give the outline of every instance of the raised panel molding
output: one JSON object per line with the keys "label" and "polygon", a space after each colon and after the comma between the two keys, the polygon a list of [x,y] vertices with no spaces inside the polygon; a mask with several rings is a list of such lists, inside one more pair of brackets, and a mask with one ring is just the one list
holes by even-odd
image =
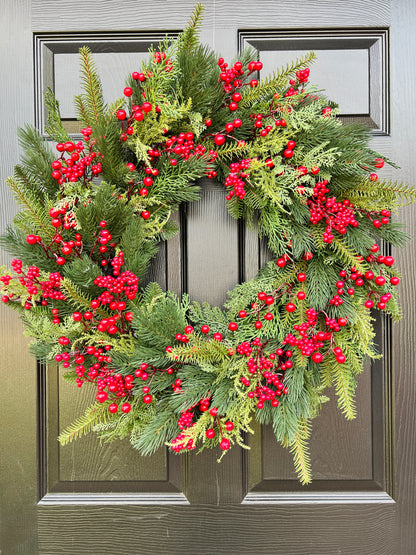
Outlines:
{"label": "raised panel molding", "polygon": [[[248,437],[251,450],[244,452],[246,475],[244,504],[394,503],[393,408],[391,346],[391,325],[387,319],[378,320],[376,341],[385,357],[368,365],[364,371],[369,373],[365,382],[365,396],[360,388],[359,393],[362,398],[358,405],[366,410],[362,426],[367,426],[358,438],[362,449],[357,446],[357,441],[350,429],[355,423],[333,422],[334,411],[326,414],[330,426],[335,426],[341,436],[345,436],[345,449],[352,446],[351,459],[359,456],[347,469],[336,466],[337,452],[326,476],[321,458],[321,470],[314,476],[316,466],[312,458],[312,484],[306,487],[299,484],[290,469],[291,465],[287,453],[271,444],[273,433],[257,424],[255,436]],[[239,50],[253,46],[264,65],[263,77],[313,49],[318,55],[318,62],[311,65],[312,83],[328,88],[328,97],[331,98],[331,83],[335,85],[333,99],[340,101],[341,119],[346,122],[358,121],[373,129],[373,136],[388,137],[390,129],[389,63],[389,30],[374,29],[272,30],[239,30],[238,35]],[[319,443],[325,446],[323,457],[329,456],[331,435],[325,440],[325,421],[318,436],[312,434],[316,454]],[[260,258],[268,257],[258,245],[258,239],[245,232],[246,251],[264,253]],[[353,102],[351,110],[342,110],[339,92],[346,99],[357,92],[363,96]],[[346,75],[342,64],[348,60],[350,74]],[[319,53],[325,61],[319,72]],[[265,464],[265,457],[272,457],[271,465]],[[270,470],[273,466],[277,470],[275,477]],[[343,452],[340,458],[349,456]],[[366,70],[358,71],[360,65]]]}
{"label": "raised panel molding", "polygon": [[318,55],[318,61],[312,65],[312,82],[327,89],[329,97],[340,103],[341,119],[347,121],[358,121],[373,129],[373,135],[388,135],[390,131],[389,64],[389,29],[347,29],[295,30],[240,30],[238,34],[239,48],[254,47],[259,53],[259,58],[264,64],[263,73],[270,73],[272,69],[280,67],[305,53],[314,50]]}
{"label": "raised panel molding", "polygon": [[[77,87],[79,82],[78,76],[73,80],[74,67],[78,67],[77,55],[80,47],[88,46],[95,55],[109,54],[112,59],[117,54],[117,59],[130,58],[132,54],[137,55],[138,61],[147,57],[148,48],[153,45],[157,46],[166,36],[175,37],[180,32],[170,30],[169,32],[157,31],[124,32],[80,33],[34,33],[35,126],[44,134],[47,115],[46,109],[43,99],[43,91],[50,87],[54,93],[66,90],[74,81],[74,87]],[[68,100],[65,96],[62,108],[63,118],[67,120],[66,126],[69,133],[78,133],[79,129],[74,115],[69,112]],[[120,74],[120,91],[118,96],[122,96],[123,83],[130,69]],[[65,93],[72,99],[73,94],[71,89]],[[114,96],[113,86],[110,97]],[[80,93],[74,88],[74,94]]]}
{"label": "raised panel molding", "polygon": [[99,445],[93,436],[78,439],[73,446],[60,446],[57,439],[62,427],[66,427],[67,423],[62,424],[61,419],[75,407],[75,417],[81,416],[80,406],[88,400],[76,388],[71,395],[61,392],[64,381],[57,367],[38,365],[38,503],[42,505],[93,504],[189,504],[183,492],[183,469],[180,458],[168,453],[166,449],[159,450],[153,457],[147,458],[141,457],[124,439],[124,446],[117,442],[113,445]]}
{"label": "raised panel molding", "polygon": [[178,493],[160,493],[156,494],[142,493],[123,492],[121,493],[91,493],[87,494],[83,493],[50,493],[43,496],[38,503],[38,505],[46,506],[57,505],[144,505],[190,505],[184,494]]}

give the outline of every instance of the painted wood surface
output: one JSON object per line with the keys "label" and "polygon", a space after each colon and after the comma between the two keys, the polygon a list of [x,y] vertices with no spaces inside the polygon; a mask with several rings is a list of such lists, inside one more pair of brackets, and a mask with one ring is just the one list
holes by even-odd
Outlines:
{"label": "painted wood surface", "polygon": [[[416,467],[414,346],[415,334],[414,278],[416,253],[415,242],[396,256],[404,276],[400,285],[405,319],[391,328],[380,322],[379,339],[387,355],[360,378],[359,419],[351,425],[335,414],[334,406],[328,405],[315,428],[312,451],[315,480],[310,488],[301,488],[294,479],[290,458],[276,446],[267,428],[252,440],[252,452],[232,451],[219,466],[216,452],[170,459],[164,451],[142,461],[128,445],[101,446],[93,439],[85,438],[77,445],[59,449],[53,439],[59,417],[61,426],[87,401],[76,390],[56,381],[56,369],[38,370],[13,314],[1,310],[2,407],[5,418],[2,428],[2,552],[24,554],[185,553],[243,553],[412,555],[416,550],[416,490],[413,471]],[[293,1],[289,4],[279,1],[207,1],[202,38],[230,58],[238,51],[238,30],[295,29],[388,28],[391,66],[389,134],[375,137],[372,145],[403,167],[393,178],[414,183],[415,107],[410,91],[415,87],[414,58],[407,53],[416,52],[415,36],[416,8],[412,0]],[[32,33],[108,32],[181,30],[195,2],[153,0],[151,7],[132,0],[89,1],[7,0],[0,24],[1,73],[0,174],[3,182],[18,159],[15,127],[34,120]],[[225,291],[240,279],[251,278],[270,255],[254,233],[233,222],[225,212],[222,188],[204,184],[202,202],[181,211],[181,235],[161,249],[149,279],[156,279],[165,287],[190,291],[194,299],[222,303]],[[0,226],[10,222],[17,209],[5,187],[0,188]],[[416,217],[414,206],[400,212],[411,229]],[[21,403],[16,404],[16,386]]]}

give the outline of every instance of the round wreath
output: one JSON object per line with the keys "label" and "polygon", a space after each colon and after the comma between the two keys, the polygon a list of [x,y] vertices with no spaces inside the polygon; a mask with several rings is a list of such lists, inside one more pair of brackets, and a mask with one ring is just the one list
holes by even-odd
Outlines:
{"label": "round wreath", "polygon": [[[219,446],[224,453],[235,443],[246,448],[244,438],[253,417],[263,424],[272,424],[277,440],[293,452],[296,469],[303,484],[311,480],[306,444],[312,419],[318,414],[327,386],[335,386],[339,407],[348,419],[355,417],[354,390],[365,356],[375,357],[372,309],[377,308],[397,319],[400,315],[395,287],[399,281],[392,256],[381,253],[377,240],[400,247],[407,238],[399,224],[390,222],[400,196],[412,201],[416,191],[378,178],[375,169],[392,162],[368,148],[370,133],[359,125],[343,125],[337,117],[337,106],[307,82],[314,53],[259,82],[256,73],[263,68],[254,51],[245,51],[230,66],[197,40],[202,7],[198,5],[186,30],[175,40],[166,39],[139,71],[131,73],[122,99],[108,106],[103,99],[100,82],[88,47],[80,49],[83,92],[75,100],[82,127],[80,140],[71,139],[61,121],[58,103],[50,90],[45,97],[48,113],[47,134],[56,144],[53,151],[33,127],[19,131],[25,155],[8,182],[23,207],[2,242],[16,257],[11,270],[1,269],[3,302],[20,311],[36,357],[46,362],[56,361],[68,369],[64,377],[80,387],[90,383],[96,390],[96,402],[58,438],[63,444],[93,429],[106,441],[129,436],[133,446],[146,456],[166,444],[176,453]],[[254,279],[234,286],[223,308],[193,303],[153,283],[140,290],[139,284],[160,244],[178,231],[170,217],[180,204],[199,199],[198,179],[207,175],[224,187],[229,214],[250,224],[256,219],[258,235],[265,238],[273,257]]]}

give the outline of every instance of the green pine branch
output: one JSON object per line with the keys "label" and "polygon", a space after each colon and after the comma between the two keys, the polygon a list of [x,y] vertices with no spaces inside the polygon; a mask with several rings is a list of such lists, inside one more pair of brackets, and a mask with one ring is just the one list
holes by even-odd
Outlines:
{"label": "green pine branch", "polygon": [[83,112],[86,117],[85,122],[89,125],[100,124],[104,117],[105,105],[103,98],[101,81],[96,70],[91,51],[89,47],[84,46],[80,48],[81,76],[81,82],[83,87],[84,93],[81,98],[83,102]]}
{"label": "green pine branch", "polygon": [[304,485],[308,484],[312,481],[311,470],[311,465],[308,447],[308,441],[311,433],[311,429],[309,421],[305,419],[301,419],[299,422],[299,429],[295,436],[295,438],[289,446],[290,451],[293,457],[295,469],[298,475],[300,482]]}
{"label": "green pine branch", "polygon": [[82,436],[87,434],[93,430],[94,426],[102,422],[106,422],[111,418],[111,414],[108,410],[109,402],[103,403],[95,403],[88,408],[83,416],[79,418],[69,426],[59,435],[58,440],[63,446]]}

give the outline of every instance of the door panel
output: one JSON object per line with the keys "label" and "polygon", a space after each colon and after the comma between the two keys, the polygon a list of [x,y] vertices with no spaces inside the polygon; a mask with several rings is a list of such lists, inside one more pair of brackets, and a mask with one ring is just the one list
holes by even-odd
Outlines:
{"label": "door panel", "polygon": [[[89,394],[63,382],[57,367],[39,368],[28,353],[18,320],[6,311],[1,310],[3,384],[1,398],[5,417],[2,436],[4,529],[1,536],[3,553],[80,553],[219,553],[356,554],[411,554],[415,552],[416,494],[413,475],[416,460],[414,351],[415,329],[414,287],[415,243],[396,256],[404,276],[401,287],[405,319],[395,327],[381,320],[378,325],[378,343],[387,356],[371,365],[367,364],[357,390],[358,420],[348,424],[336,410],[334,399],[323,407],[322,415],[314,422],[311,449],[314,481],[308,488],[298,485],[289,453],[276,445],[271,429],[257,427],[255,436],[248,438],[251,451],[233,450],[217,465],[218,451],[179,457],[162,450],[149,458],[140,457],[126,442],[102,445],[91,435],[63,448],[56,441],[57,434],[81,412]],[[304,51],[315,49],[321,58],[312,68],[312,81],[328,89],[328,96],[340,101],[342,119],[364,121],[373,128],[373,146],[405,168],[393,174],[395,179],[412,182],[415,109],[409,92],[416,85],[410,57],[402,53],[416,51],[413,29],[416,15],[412,0],[314,1],[269,2],[207,0],[201,37],[229,60],[245,45],[255,46],[264,65],[263,75]],[[7,15],[1,22],[2,71],[6,77],[1,89],[0,148],[2,182],[10,173],[19,156],[14,129],[31,120],[43,131],[45,115],[41,91],[51,85],[61,102],[68,130],[77,132],[71,100],[78,87],[77,50],[87,43],[96,55],[96,65],[101,68],[105,95],[121,95],[125,74],[136,69],[149,45],[183,28],[195,3],[191,0],[144,3],[129,0],[58,3],[54,0],[20,0],[7,3]],[[203,180],[201,202],[183,208],[177,216],[181,234],[162,247],[148,279],[180,293],[188,290],[193,300],[222,304],[226,290],[239,281],[251,278],[270,256],[256,233],[231,219],[226,212],[223,186]],[[1,226],[11,221],[16,209],[8,190],[1,188]],[[411,227],[415,208],[406,208],[400,215]],[[21,87],[33,73],[35,83]]]}

